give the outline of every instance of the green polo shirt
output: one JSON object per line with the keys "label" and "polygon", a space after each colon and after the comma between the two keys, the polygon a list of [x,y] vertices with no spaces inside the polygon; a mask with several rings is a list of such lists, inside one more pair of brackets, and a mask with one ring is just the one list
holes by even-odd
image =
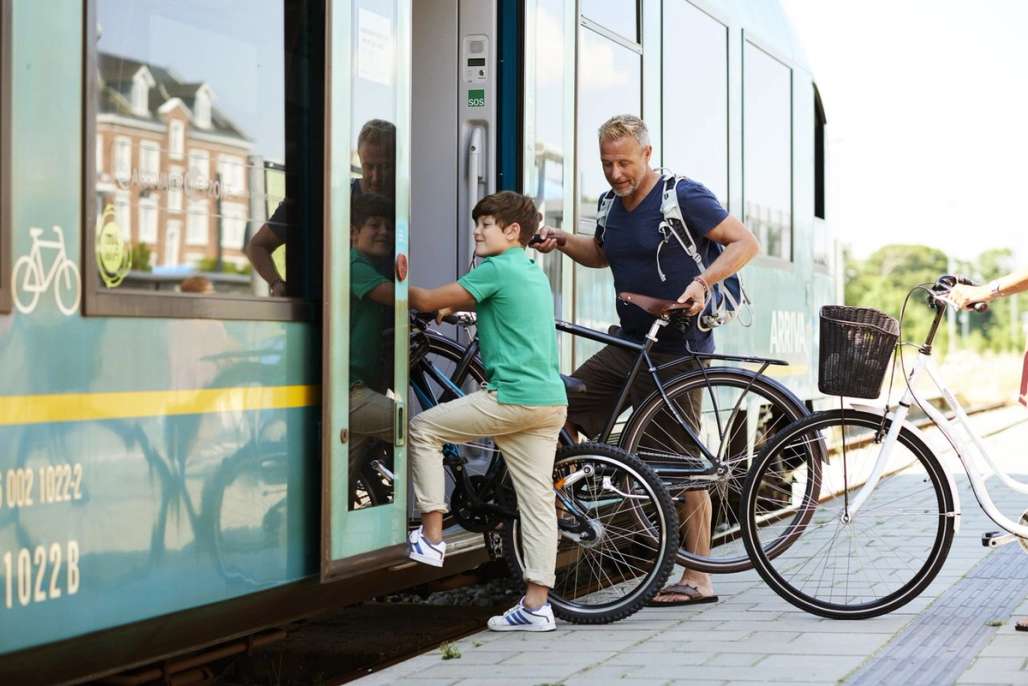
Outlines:
{"label": "green polo shirt", "polygon": [[353,248],[350,261],[350,386],[361,384],[378,391],[383,391],[384,374],[382,354],[383,346],[383,332],[392,327],[393,309],[365,297],[379,285],[392,282],[378,271],[369,259]]}
{"label": "green polo shirt", "polygon": [[560,378],[552,293],[546,275],[526,254],[523,248],[513,247],[498,255],[486,258],[478,267],[457,281],[477,302],[478,335],[489,387],[496,390],[498,403],[546,406],[567,405],[567,398],[563,382]]}

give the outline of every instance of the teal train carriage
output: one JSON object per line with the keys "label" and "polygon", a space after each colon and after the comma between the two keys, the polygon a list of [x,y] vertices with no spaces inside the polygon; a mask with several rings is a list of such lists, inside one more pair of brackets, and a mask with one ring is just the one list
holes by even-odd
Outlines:
{"label": "teal train carriage", "polygon": [[[0,673],[5,684],[79,680],[241,636],[320,610],[430,580],[440,572],[403,563],[408,511],[405,453],[408,346],[407,283],[433,286],[460,276],[471,259],[470,209],[481,195],[512,188],[534,196],[549,225],[592,233],[597,198],[605,188],[595,138],[599,124],[614,113],[641,113],[651,128],[656,163],[701,180],[758,235],[764,252],[743,273],[754,304],[749,329],[733,324],[716,334],[720,349],[788,359],[783,382],[813,403],[817,306],[835,300],[837,272],[825,209],[824,113],[812,76],[777,4],[736,0],[128,0],[0,0]],[[609,272],[582,268],[555,254],[537,257],[551,279],[560,318],[600,328],[612,323],[615,308]],[[379,453],[392,488],[383,498],[351,479],[348,455],[358,448]],[[448,575],[488,559],[481,535],[454,531]],[[356,390],[376,385],[387,400],[385,425],[369,429]],[[393,305],[370,309],[361,302],[367,272],[395,283]],[[569,371],[591,351],[586,342],[561,339],[562,365]]]}

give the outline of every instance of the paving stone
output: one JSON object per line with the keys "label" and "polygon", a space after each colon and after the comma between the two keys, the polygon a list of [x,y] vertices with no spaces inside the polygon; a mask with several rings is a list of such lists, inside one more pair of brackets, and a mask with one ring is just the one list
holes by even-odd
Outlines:
{"label": "paving stone", "polygon": [[1019,657],[1023,658],[1028,656],[1028,636],[1023,632],[1015,632],[1010,635],[997,636],[978,654],[983,657]]}
{"label": "paving stone", "polygon": [[633,666],[640,666],[652,664],[658,664],[674,666],[688,666],[704,664],[712,655],[708,653],[680,652],[650,653],[631,651],[614,655],[606,661],[604,665]]}
{"label": "paving stone", "polygon": [[704,664],[712,666],[741,666],[750,667],[755,665],[767,656],[763,654],[747,653],[724,653],[715,655]]}
{"label": "paving stone", "polygon": [[426,677],[439,678],[469,678],[480,676],[496,679],[502,678],[521,679],[534,679],[538,682],[560,681],[585,668],[582,663],[574,663],[562,659],[558,661],[538,661],[528,664],[507,664],[503,663],[486,667],[470,664],[459,665],[460,660],[450,660],[420,672]]}

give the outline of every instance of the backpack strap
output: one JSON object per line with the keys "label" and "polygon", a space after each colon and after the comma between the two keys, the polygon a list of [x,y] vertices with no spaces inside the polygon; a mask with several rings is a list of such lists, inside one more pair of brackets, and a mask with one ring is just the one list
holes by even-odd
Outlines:
{"label": "backpack strap", "polygon": [[705,268],[691,231],[685,221],[679,203],[677,189],[679,182],[685,178],[662,169],[662,176],[663,190],[661,208],[663,219],[659,228],[662,234],[664,245],[672,235],[683,249],[693,260],[701,274]]}
{"label": "backpack strap", "polygon": [[[696,265],[701,274],[706,268],[691,230],[688,226],[681,211],[677,190],[680,181],[686,179],[667,170],[661,170],[663,187],[661,210],[663,218],[658,228],[663,238],[657,249],[657,263],[658,273],[662,281],[666,280],[660,265],[660,250],[673,237]],[[748,309],[751,303],[742,285],[741,278],[737,273],[727,278],[738,285],[738,299],[726,284],[719,283],[712,285],[704,310],[710,312],[697,317],[697,326],[700,330],[707,331],[735,318],[745,310],[747,317],[740,317],[742,325],[747,327],[753,322]]]}
{"label": "backpack strap", "polygon": [[603,239],[610,211],[616,196],[612,188],[603,194],[600,199],[600,204],[596,220],[596,227],[595,238],[602,247]]}

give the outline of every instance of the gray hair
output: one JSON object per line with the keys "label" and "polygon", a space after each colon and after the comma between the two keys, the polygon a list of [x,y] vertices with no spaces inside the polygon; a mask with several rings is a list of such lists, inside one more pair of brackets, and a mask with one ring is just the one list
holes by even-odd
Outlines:
{"label": "gray hair", "polygon": [[599,128],[598,133],[600,142],[617,140],[629,136],[635,138],[640,145],[644,147],[650,145],[648,129],[644,121],[639,117],[628,114],[620,114],[610,118]]}

